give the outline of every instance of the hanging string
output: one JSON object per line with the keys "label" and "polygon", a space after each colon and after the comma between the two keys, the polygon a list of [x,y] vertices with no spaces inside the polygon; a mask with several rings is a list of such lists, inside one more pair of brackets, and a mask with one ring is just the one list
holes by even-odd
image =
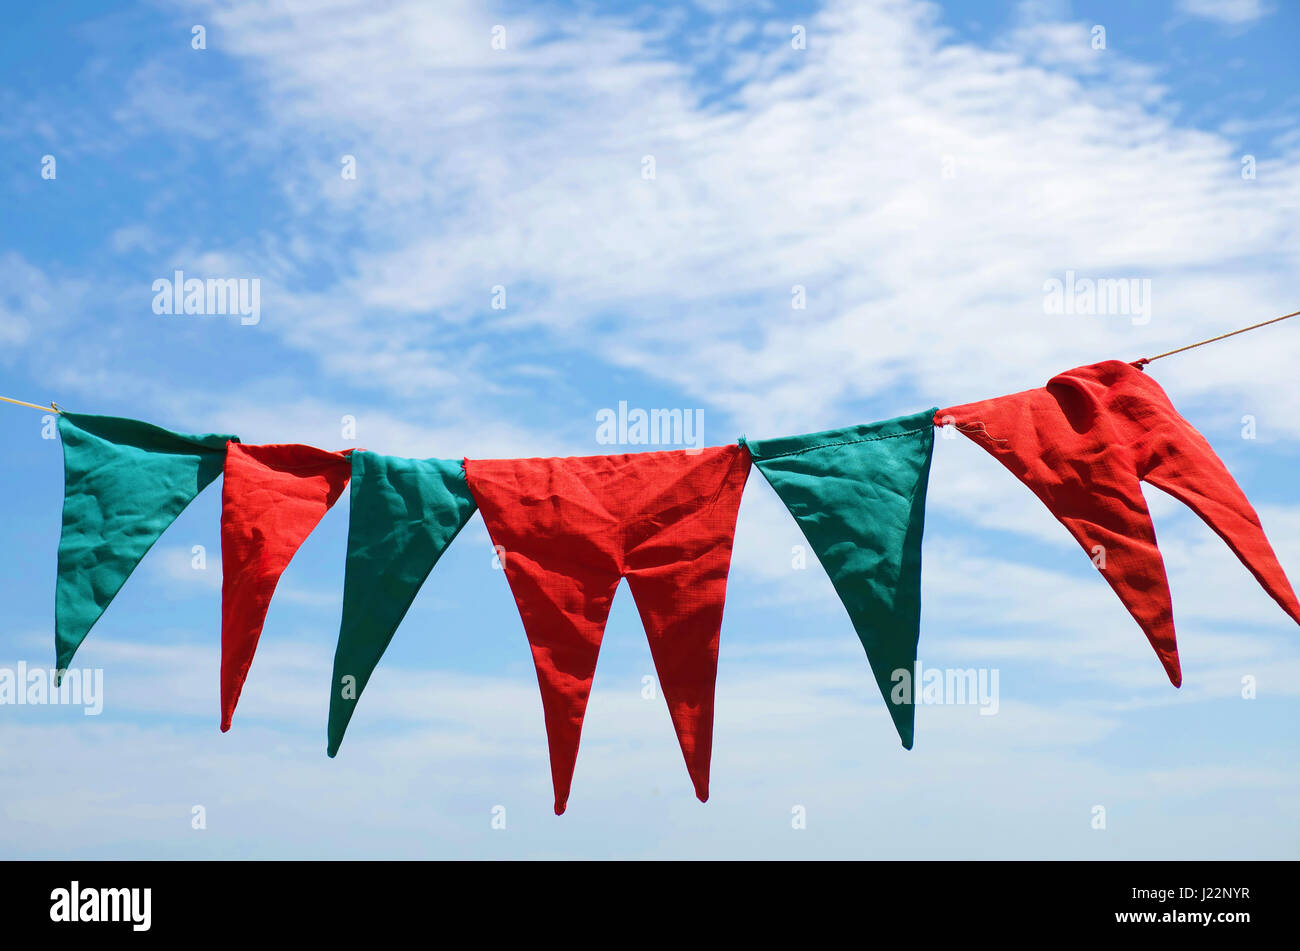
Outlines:
{"label": "hanging string", "polygon": [[1143,358],[1135,362],[1137,366],[1141,367],[1155,360],[1179,353],[1249,331],[1275,323],[1300,315],[1300,310],[1223,334],[1198,342],[1165,352],[1149,358]]}
{"label": "hanging string", "polygon": [[32,403],[16,399],[0,396],[0,401],[36,409],[48,412],[60,413],[62,411],[52,402],[47,406]]}

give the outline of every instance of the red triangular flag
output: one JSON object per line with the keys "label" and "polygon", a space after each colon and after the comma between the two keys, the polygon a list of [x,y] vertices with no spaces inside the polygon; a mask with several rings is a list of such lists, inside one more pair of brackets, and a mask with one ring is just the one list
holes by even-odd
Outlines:
{"label": "red triangular flag", "polygon": [[608,612],[620,578],[626,577],[645,628],[657,673],[698,799],[707,801],[719,636],[737,512],[751,462],[746,449],[731,445],[694,452],[678,451],[567,458],[465,461],[467,480],[501,559],[531,645],[543,699],[557,814],[566,808],[583,720]]}
{"label": "red triangular flag", "polygon": [[227,731],[256,649],[269,604],[280,577],[299,547],[342,493],[350,478],[349,450],[340,454],[302,445],[244,445],[232,442],[228,445],[224,471],[221,525],[223,576],[222,601],[221,730]]}
{"label": "red triangular flag", "polygon": [[1046,387],[937,411],[935,424],[952,423],[1001,462],[1045,503],[1089,554],[1151,642],[1175,687],[1182,682],[1166,571],[1139,482],[1144,481],[1173,495],[1196,512],[1228,545],[1281,607],[1300,623],[1300,604],[1275,556],[1253,507],[1203,436],[1175,410],[1162,388],[1135,365],[1111,360],[1058,374]]}

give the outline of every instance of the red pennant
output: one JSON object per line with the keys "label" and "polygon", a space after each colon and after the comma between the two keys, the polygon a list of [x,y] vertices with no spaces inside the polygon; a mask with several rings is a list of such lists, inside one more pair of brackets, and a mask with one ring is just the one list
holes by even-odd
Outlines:
{"label": "red pennant", "polygon": [[221,527],[223,574],[222,604],[221,729],[227,732],[256,649],[270,602],[280,577],[299,547],[342,493],[350,478],[349,450],[339,454],[301,445],[245,445],[228,443],[224,470]]}
{"label": "red pennant", "polygon": [[751,464],[745,448],[731,445],[694,452],[678,451],[567,458],[465,461],[467,479],[505,569],[533,653],[543,700],[557,815],[567,803],[580,735],[606,620],[620,578],[626,577],[644,625],[660,683],[698,799],[707,801],[719,637],[738,506]]}
{"label": "red pennant", "polygon": [[1261,584],[1292,618],[1300,622],[1300,606],[1247,498],[1203,436],[1177,413],[1162,388],[1134,364],[1110,361],[1062,372],[1042,388],[938,411],[935,424],[952,422],[1026,484],[1048,507],[1094,559],[1106,579],[1144,631],[1175,686],[1182,684],[1170,595],[1164,564],[1139,481],[1144,481],[1173,495],[1194,510],[1230,547]]}

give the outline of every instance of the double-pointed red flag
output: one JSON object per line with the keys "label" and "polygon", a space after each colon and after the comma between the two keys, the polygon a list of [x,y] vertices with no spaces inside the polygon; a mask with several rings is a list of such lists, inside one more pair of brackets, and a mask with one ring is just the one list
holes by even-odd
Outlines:
{"label": "double-pointed red flag", "polygon": [[1300,605],[1265,535],[1256,512],[1205,438],[1176,411],[1163,389],[1137,366],[1119,361],[1108,361],[1059,373],[1042,388],[940,410],[935,417],[936,424],[953,423],[1029,487],[1094,558],[1103,575],[1146,634],[1175,687],[1182,683],[1166,572],[1140,482],[1160,488],[1189,506],[1224,540],[1265,589],[1292,618],[1300,623]]}
{"label": "double-pointed red flag", "polygon": [[738,506],[750,467],[750,455],[742,446],[587,457],[465,461],[467,480],[500,556],[531,646],[543,699],[557,815],[565,809],[600,645],[614,593],[621,578],[626,577],[643,622],[660,683],[698,799],[707,801],[719,637]]}

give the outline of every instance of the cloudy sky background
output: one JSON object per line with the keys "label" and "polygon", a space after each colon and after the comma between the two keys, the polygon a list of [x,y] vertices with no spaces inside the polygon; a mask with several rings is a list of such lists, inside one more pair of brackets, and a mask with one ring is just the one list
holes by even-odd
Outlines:
{"label": "cloudy sky background", "polygon": [[[602,6],[344,1],[161,3],[40,5],[13,13],[0,52],[0,395],[146,419],[174,429],[426,457],[598,454],[596,412],[608,406],[703,409],[706,444],[826,429],[1038,386],[1059,370],[1108,358],[1135,359],[1300,307],[1300,72],[1293,49],[1300,13],[1284,2],[1192,0],[1143,4],[841,2]],[[218,733],[219,486],[207,490],[162,538],[86,641],[76,663],[104,668],[104,714],[52,707],[0,707],[0,856],[15,857],[1296,857],[1300,852],[1300,642],[1295,628],[1205,525],[1157,490],[1148,490],[1173,589],[1186,686],[1172,689],[1146,639],[1062,527],[985,452],[961,438],[937,440],[926,537],[922,663],[998,669],[999,713],[968,705],[920,707],[915,750],[902,751],[849,622],[819,566],[791,568],[798,530],[761,478],[752,478],[741,510],[721,654],[711,802],[695,802],[662,700],[641,697],[652,662],[630,597],[620,589],[604,642],[566,816],[553,817],[541,704],[519,618],[478,516],[439,563],[371,682],[337,760],[326,759],[324,732],[347,532],[346,497],[325,519],[284,576],[230,734]],[[1258,508],[1285,568],[1300,578],[1298,327],[1285,324],[1154,364],[1150,371],[1223,457]],[[1,411],[0,513],[10,543],[0,555],[0,666],[50,664],[62,455],[34,410]],[[153,315],[151,283],[179,268],[190,276],[260,278],[262,321]],[[1152,319],[1045,314],[1043,283],[1066,274],[1151,280]],[[191,568],[192,545],[206,546],[208,569]],[[792,286],[807,288],[807,309],[791,309]],[[1246,675],[1258,678],[1258,699],[1240,698]],[[191,829],[193,806],[206,807],[207,830]],[[342,156],[356,156],[356,180],[340,176]],[[191,49],[193,25],[205,26],[207,49]],[[39,175],[45,154],[57,158],[56,180]]]}

